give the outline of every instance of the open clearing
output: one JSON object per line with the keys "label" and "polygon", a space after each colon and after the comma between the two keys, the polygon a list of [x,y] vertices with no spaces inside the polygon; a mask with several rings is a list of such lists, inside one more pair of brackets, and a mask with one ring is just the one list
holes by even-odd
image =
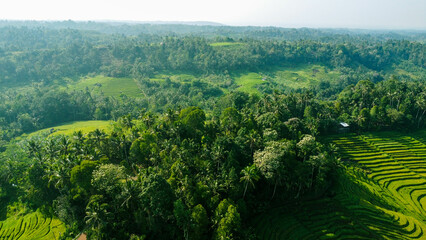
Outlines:
{"label": "open clearing", "polygon": [[238,86],[237,90],[253,94],[254,93],[259,93],[259,92],[255,87],[263,82],[262,77],[260,74],[256,73],[250,73],[246,74],[243,74],[238,77],[235,78],[235,81]]}
{"label": "open clearing", "polygon": [[322,81],[331,82],[335,80],[339,77],[339,73],[335,71],[330,71],[326,69],[326,67],[319,65],[297,65],[291,66],[289,65],[287,66],[280,67],[271,72],[271,77],[274,82],[281,85],[285,88],[297,89],[302,88],[306,88],[317,85]]}
{"label": "open clearing", "polygon": [[242,46],[244,45],[244,43],[238,42],[214,42],[216,43],[211,43],[210,46],[217,48],[222,48],[226,47],[225,48],[229,47]]}
{"label": "open clearing", "polygon": [[107,132],[109,131],[111,125],[111,121],[76,121],[78,122],[65,123],[67,124],[60,125],[50,128],[43,129],[32,133],[27,136],[29,137],[34,136],[39,134],[56,135],[61,135],[59,134],[67,135],[71,135],[75,132],[82,131],[82,133],[88,133],[93,131],[97,129]]}
{"label": "open clearing", "polygon": [[169,78],[172,82],[189,83],[190,83],[196,79],[197,79],[197,77],[191,74],[183,73],[162,73],[154,76],[154,78],[150,78],[150,80],[160,82],[164,82],[166,78]]}
{"label": "open clearing", "polygon": [[319,65],[288,65],[280,67],[276,67],[267,71],[259,72],[245,72],[235,76],[234,78],[236,83],[239,87],[236,89],[239,91],[243,91],[249,93],[259,93],[259,91],[256,87],[261,84],[270,82],[275,85],[278,85],[280,89],[292,90],[312,87],[317,85],[321,82],[327,82],[332,83],[341,75],[336,71],[329,71],[326,67]]}
{"label": "open clearing", "polygon": [[116,97],[122,94],[126,95],[130,97],[139,97],[143,96],[143,95],[139,88],[134,79],[128,78],[116,78],[101,76],[97,76],[95,77],[86,77],[81,79],[76,82],[72,82],[67,85],[67,88],[71,90],[83,90],[87,88],[91,91],[98,93],[102,93],[106,96],[114,96]]}
{"label": "open clearing", "polygon": [[[291,90],[303,88],[307,88],[318,85],[321,82],[327,82],[331,83],[339,77],[339,72],[327,70],[323,65],[288,65],[277,67],[262,71],[251,71],[231,72],[230,77],[234,82],[233,89],[252,94],[261,94],[257,87],[262,84],[271,83],[280,87],[277,88]],[[144,96],[134,79],[128,78],[116,78],[100,76],[94,77],[86,77],[76,81],[69,80],[66,86],[67,90],[83,90],[88,89],[93,92],[98,94],[102,93],[106,96],[113,96],[117,97],[123,94],[132,97],[142,97]],[[221,77],[213,75],[205,76],[199,76],[192,73],[180,72],[162,72],[149,79],[156,82],[164,82],[167,78],[172,82],[185,83],[190,84],[195,80],[199,80],[221,88],[222,91],[227,92],[231,91],[227,87],[223,87],[222,84],[227,81]],[[213,43],[213,46],[221,47],[242,45],[241,43],[223,42]]]}
{"label": "open clearing", "polygon": [[[322,82],[327,82],[332,84],[340,76],[340,72],[328,70],[326,67],[319,65],[308,65],[288,65],[277,67],[262,71],[249,71],[231,72],[230,77],[235,83],[235,90],[253,94],[261,94],[257,87],[262,84],[272,83],[273,85],[277,85],[281,89],[293,90],[303,88],[307,88],[315,86]],[[199,76],[189,73],[178,73],[169,72],[157,74],[149,80],[159,82],[163,82],[168,78],[171,82],[190,83],[195,80],[199,80],[220,87],[222,91],[227,92],[231,89],[221,87],[220,81],[227,81],[210,76]],[[239,43],[226,43],[218,43],[218,46],[230,44],[233,45]]]}

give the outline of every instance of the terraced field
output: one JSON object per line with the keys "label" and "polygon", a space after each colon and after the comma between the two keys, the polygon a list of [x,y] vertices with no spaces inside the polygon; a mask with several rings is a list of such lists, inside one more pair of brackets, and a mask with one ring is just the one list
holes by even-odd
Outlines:
{"label": "terraced field", "polygon": [[109,133],[113,122],[109,121],[105,121],[99,120],[98,121],[92,120],[89,121],[79,121],[71,122],[56,126],[36,131],[27,135],[24,135],[19,138],[20,139],[27,137],[32,137],[36,135],[42,134],[51,135],[71,135],[75,132],[81,131],[83,133],[88,133],[96,130],[97,129]]}
{"label": "terraced field", "polygon": [[[190,83],[196,80],[208,83],[214,86],[221,88],[222,91],[227,92],[231,90],[235,90],[245,92],[251,94],[261,94],[258,88],[259,85],[270,83],[277,86],[280,89],[294,90],[302,88],[307,88],[316,86],[322,82],[326,82],[332,84],[339,78],[340,74],[339,72],[328,69],[324,66],[311,64],[288,64],[283,66],[267,68],[261,71],[257,70],[251,71],[238,71],[230,72],[230,77],[235,82],[234,89],[229,89],[223,86],[224,80],[222,76],[209,75],[211,76],[196,75],[188,72],[164,72],[157,74],[149,80],[159,82],[163,82],[168,79],[173,82],[186,83]],[[218,43],[212,43],[212,46],[223,49],[245,46],[241,43],[220,42]],[[91,85],[96,83],[92,80]]]}
{"label": "terraced field", "polygon": [[238,86],[239,86],[236,90],[246,92],[252,94],[259,94],[259,91],[254,87],[259,84],[260,84],[265,80],[262,80],[262,76],[260,74],[256,73],[249,73],[247,74],[243,74],[238,77],[237,76],[235,81]]}
{"label": "terraced field", "polygon": [[290,65],[276,68],[271,72],[269,74],[271,80],[287,89],[287,88],[294,89],[307,88],[318,85],[322,81],[328,82],[331,84],[340,77],[340,72],[326,70],[325,66],[317,65],[296,65],[294,66]]}
{"label": "terraced field", "polygon": [[61,89],[76,90],[81,90],[88,89],[96,93],[102,93],[106,96],[113,96],[117,97],[122,94],[126,95],[130,97],[142,97],[143,95],[134,79],[128,78],[117,78],[107,77],[99,75],[100,76],[82,78],[76,82],[71,82]]}
{"label": "terraced field", "polygon": [[317,200],[305,201],[298,204],[286,204],[256,218],[253,223],[256,227],[257,234],[262,239],[426,239],[426,130],[415,134],[403,134],[395,132],[389,132],[363,135],[339,136],[334,137],[330,140],[339,147],[340,154],[345,166],[339,175],[338,183],[334,195]]}
{"label": "terraced field", "polygon": [[214,42],[216,43],[211,43],[210,46],[217,48],[223,48],[230,47],[241,46],[245,44],[241,42]]}
{"label": "terraced field", "polygon": [[35,213],[28,214],[22,217],[13,217],[9,218],[5,221],[0,222],[0,240],[50,240],[59,239],[60,235],[65,232],[65,227],[63,223],[56,219],[49,218],[45,218],[42,214],[38,212],[33,212]]}

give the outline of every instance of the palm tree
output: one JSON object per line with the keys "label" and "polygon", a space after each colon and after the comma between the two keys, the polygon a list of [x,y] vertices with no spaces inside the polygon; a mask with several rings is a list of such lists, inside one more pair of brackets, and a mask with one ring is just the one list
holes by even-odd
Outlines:
{"label": "palm tree", "polygon": [[86,215],[85,220],[87,225],[91,227],[95,232],[95,233],[99,235],[103,226],[105,225],[105,223],[101,218],[98,212],[100,211],[100,207],[99,204],[91,204],[87,206],[86,211]]}
{"label": "palm tree", "polygon": [[36,157],[41,163],[42,161],[42,149],[39,143],[40,142],[33,141],[35,140],[30,140],[28,143],[28,150],[30,154],[30,156]]}
{"label": "palm tree", "polygon": [[131,119],[131,115],[129,114],[127,115],[126,115],[122,117],[121,116],[121,120],[120,118],[121,122],[126,129],[131,129],[134,125]]}
{"label": "palm tree", "polygon": [[244,199],[249,183],[253,188],[255,188],[255,182],[259,180],[260,178],[259,172],[255,165],[253,164],[249,166],[246,166],[241,172],[242,176],[243,175],[240,179],[240,181],[245,183],[245,188],[243,196]]}
{"label": "palm tree", "polygon": [[178,116],[176,112],[169,108],[168,107],[166,114],[165,112],[166,121],[167,121],[172,124],[176,121]]}
{"label": "palm tree", "polygon": [[321,154],[312,156],[307,160],[307,164],[310,165],[311,169],[311,177],[310,181],[309,188],[312,188],[314,179],[314,173],[317,168],[319,172],[323,163],[324,155],[322,152]]}
{"label": "palm tree", "polygon": [[[415,101],[415,105],[417,108],[417,109],[416,119],[418,119],[418,128],[420,127],[420,123],[423,117],[426,112],[426,95],[423,91],[416,99]],[[421,115],[419,114],[420,112],[421,114]]]}
{"label": "palm tree", "polygon": [[47,175],[45,175],[48,180],[48,184],[50,187],[52,183],[54,187],[59,190],[63,190],[66,182],[67,174],[67,173],[64,166],[62,166],[63,160],[58,160],[55,162],[47,165],[46,174]]}
{"label": "palm tree", "polygon": [[260,143],[259,144],[260,139],[260,135],[253,129],[251,129],[248,135],[250,148],[251,150],[251,156],[253,156],[254,150]]}
{"label": "palm tree", "polygon": [[140,185],[137,181],[137,176],[136,178],[135,176],[136,180],[130,179],[126,179],[125,185],[123,187],[123,191],[124,199],[121,205],[121,206],[125,206],[132,211],[133,211],[138,208],[139,201],[138,197],[140,190],[141,186]]}
{"label": "palm tree", "polygon": [[129,166],[131,165],[129,159],[129,152],[131,144],[132,143],[128,141],[125,134],[122,134],[119,140],[119,145],[120,151],[122,155],[121,157],[125,159],[129,165]]}
{"label": "palm tree", "polygon": [[68,138],[69,137],[63,136],[62,136],[60,140],[60,144],[59,142],[60,147],[60,151],[61,155],[67,155],[69,151],[70,142]]}
{"label": "palm tree", "polygon": [[45,149],[46,152],[49,157],[50,160],[53,161],[52,159],[54,159],[57,155],[58,150],[57,147],[57,143],[54,138],[52,138],[48,140],[46,144]]}
{"label": "palm tree", "polygon": [[74,132],[73,137],[73,150],[81,154],[83,154],[84,150],[83,150],[85,138],[85,136],[82,132],[81,129],[80,131]]}
{"label": "palm tree", "polygon": [[155,120],[155,118],[151,112],[147,112],[147,114],[146,112],[142,118],[142,120],[145,125],[148,129],[154,124]]}
{"label": "palm tree", "polygon": [[98,129],[95,130],[88,135],[91,137],[95,140],[96,146],[98,149],[99,151],[101,148],[101,143],[104,139],[106,136],[105,132]]}

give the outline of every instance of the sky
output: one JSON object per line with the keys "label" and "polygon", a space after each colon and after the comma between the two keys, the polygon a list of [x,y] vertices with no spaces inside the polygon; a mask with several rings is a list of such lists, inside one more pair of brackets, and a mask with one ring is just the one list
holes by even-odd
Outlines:
{"label": "sky", "polygon": [[293,27],[340,28],[389,29],[417,29],[426,30],[426,0],[0,0],[0,19],[19,20],[108,20],[145,21],[210,21],[230,25],[240,25]]}

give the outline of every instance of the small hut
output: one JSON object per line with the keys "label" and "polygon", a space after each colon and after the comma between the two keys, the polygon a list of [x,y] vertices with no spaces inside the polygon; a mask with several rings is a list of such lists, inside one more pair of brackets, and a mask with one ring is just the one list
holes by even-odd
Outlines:
{"label": "small hut", "polygon": [[348,123],[344,122],[340,122],[338,126],[338,133],[349,133],[350,131],[350,125]]}

